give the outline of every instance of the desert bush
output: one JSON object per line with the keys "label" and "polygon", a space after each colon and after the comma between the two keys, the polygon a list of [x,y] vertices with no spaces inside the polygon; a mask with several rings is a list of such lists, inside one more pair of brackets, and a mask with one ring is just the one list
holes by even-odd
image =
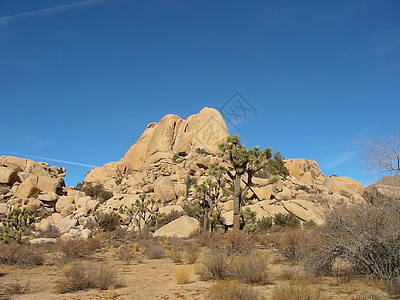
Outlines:
{"label": "desert bush", "polygon": [[199,250],[197,246],[195,245],[190,245],[186,247],[186,257],[189,264],[194,264],[197,260],[199,256]]}
{"label": "desert bush", "polygon": [[183,261],[183,254],[180,248],[176,247],[172,247],[171,250],[170,255],[171,253],[171,259],[172,259],[174,263],[182,263]]}
{"label": "desert bush", "polygon": [[211,287],[209,294],[209,299],[218,300],[261,300],[262,298],[254,291],[250,288],[242,284],[236,282],[224,280],[223,281],[219,281]]}
{"label": "desert bush", "polygon": [[123,261],[127,264],[129,264],[129,263],[133,257],[133,252],[131,247],[125,245],[121,247],[118,252],[118,258]]}
{"label": "desert bush", "polygon": [[117,229],[120,225],[120,218],[118,214],[114,212],[109,212],[111,213],[103,213],[99,215],[98,220],[100,228],[104,231],[112,231]]}
{"label": "desert bush", "polygon": [[206,149],[202,148],[196,148],[195,151],[197,154],[206,154],[207,153]]}
{"label": "desert bush", "polygon": [[113,193],[104,189],[104,187],[100,184],[92,185],[91,183],[87,182],[82,182],[84,183],[79,183],[76,185],[76,189],[84,192],[86,195],[98,200],[101,203],[103,203],[109,199],[113,196]]}
{"label": "desert bush", "polygon": [[229,255],[237,255],[246,254],[254,251],[255,247],[255,242],[253,236],[243,231],[229,231],[224,237],[221,242],[219,246],[222,251]]}
{"label": "desert bush", "polygon": [[286,214],[283,214],[279,213],[274,216],[274,224],[277,225],[284,227],[300,228],[300,222],[298,218],[294,215],[290,213]]}
{"label": "desert bush", "polygon": [[21,278],[16,278],[14,282],[9,283],[5,283],[4,286],[0,286],[0,299],[12,299],[7,296],[14,295],[23,295],[28,293],[30,289],[30,280],[23,281]]}
{"label": "desert bush", "polygon": [[11,241],[20,242],[23,234],[28,228],[33,222],[34,224],[35,219],[33,211],[27,208],[20,209],[18,208],[14,208],[8,214],[4,221],[2,223],[3,228],[0,234],[0,242],[9,242]]}
{"label": "desert bush", "polygon": [[231,259],[228,258],[227,255],[217,251],[212,251],[204,258],[203,262],[203,266],[201,272],[201,278],[206,280],[211,279],[217,280],[218,279],[224,279],[230,275],[230,267]]}
{"label": "desert bush", "polygon": [[268,282],[269,273],[267,267],[267,263],[265,257],[259,253],[254,252],[244,256],[240,256],[236,258],[233,262],[232,267],[232,275],[239,280],[245,282],[243,283],[255,284],[255,283],[263,285],[267,284]]}
{"label": "desert bush", "polygon": [[102,246],[101,241],[96,238],[93,238],[85,240],[79,239],[64,240],[60,240],[56,243],[56,247],[59,251],[61,255],[61,261],[64,263],[70,262],[79,258],[84,257],[95,252],[97,250]]}
{"label": "desert bush", "polygon": [[102,265],[99,268],[93,265],[72,263],[64,267],[64,278],[57,282],[57,289],[59,293],[65,293],[96,288],[103,290],[107,289],[111,286],[115,286],[117,281],[113,271],[106,267]]}
{"label": "desert bush", "polygon": [[200,246],[209,246],[211,241],[214,236],[215,238],[217,234],[216,233],[212,233],[204,231],[200,231],[195,237],[196,243]]}
{"label": "desert bush", "polygon": [[295,262],[299,261],[306,256],[308,251],[308,247],[311,243],[311,238],[310,234],[306,231],[299,229],[295,230],[287,230],[278,241],[278,248],[283,255],[291,262]]}
{"label": "desert bush", "polygon": [[271,300],[320,300],[324,299],[324,298],[320,291],[305,281],[294,281],[287,283],[278,285],[274,288]]}
{"label": "desert bush", "polygon": [[14,243],[10,243],[12,244],[1,245],[0,250],[0,261],[2,264],[13,265],[17,265],[23,267],[38,265],[43,265],[44,261],[44,257],[41,252],[40,249],[32,245],[25,245]]}
{"label": "desert bush", "polygon": [[258,232],[264,232],[270,229],[273,224],[273,219],[270,217],[265,217],[265,216],[263,217],[257,221]]}
{"label": "desert bush", "polygon": [[241,211],[241,217],[244,224],[244,225],[243,229],[248,232],[253,232],[253,233],[258,231],[258,224],[256,221],[256,217],[257,213],[254,211],[250,211],[252,210],[248,207]]}
{"label": "desert bush", "polygon": [[174,275],[175,283],[178,284],[188,284],[190,281],[190,276],[191,272],[189,267],[188,266],[184,266],[175,271]]}
{"label": "desert bush", "polygon": [[396,201],[384,201],[374,206],[367,204],[360,204],[349,207],[341,206],[334,209],[326,216],[325,225],[317,230],[318,246],[310,252],[305,261],[305,266],[308,272],[316,276],[321,275],[332,274],[332,265],[336,258],[342,259],[348,262],[353,268],[354,274],[363,274],[367,272],[385,282],[390,290],[391,283],[400,276],[400,202]]}
{"label": "desert bush", "polygon": [[165,257],[165,250],[164,246],[158,245],[152,245],[147,249],[146,254],[149,259],[160,259]]}

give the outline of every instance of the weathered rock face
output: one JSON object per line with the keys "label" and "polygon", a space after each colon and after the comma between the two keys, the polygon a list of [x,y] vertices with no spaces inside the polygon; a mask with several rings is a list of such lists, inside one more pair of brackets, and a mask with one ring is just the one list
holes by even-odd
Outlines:
{"label": "weathered rock face", "polygon": [[392,175],[390,176],[386,176],[381,179],[377,182],[367,187],[363,195],[365,199],[369,202],[373,203],[378,201],[387,200],[400,200],[400,175]]}
{"label": "weathered rock face", "polygon": [[[197,114],[191,116],[186,120],[172,114],[164,116],[159,123],[150,123],[140,138],[126,153],[119,163],[110,163],[100,168],[93,169],[86,177],[85,181],[96,183],[104,183],[107,179],[112,177],[117,178],[135,174],[135,171],[143,171],[146,169],[152,168],[154,164],[161,163],[167,159],[171,159],[173,154],[180,154],[185,155],[189,152],[199,148],[204,149],[209,152],[214,154],[218,152],[218,144],[225,141],[229,134],[226,124],[221,115],[216,109],[206,107]],[[125,164],[126,169],[124,175],[117,171],[117,164]],[[172,173],[167,168],[166,173]]]}
{"label": "weathered rock face", "polygon": [[36,196],[40,193],[61,193],[64,186],[65,168],[50,166],[46,163],[42,162],[38,162],[28,159],[10,156],[0,156],[0,184],[4,184],[9,187],[12,192],[13,190],[15,198],[28,198]]}
{"label": "weathered rock face", "polygon": [[330,188],[333,192],[336,192],[345,197],[349,197],[353,194],[355,193],[361,196],[363,194],[364,190],[364,186],[358,181],[354,179],[347,177],[338,177],[335,176],[327,178],[323,184],[323,186]]}
{"label": "weathered rock face", "polygon": [[289,171],[291,175],[305,184],[322,184],[326,180],[326,176],[322,172],[319,167],[318,163],[312,160],[302,159],[288,159],[284,161],[286,167]]}
{"label": "weathered rock face", "polygon": [[194,218],[186,216],[182,216],[166,225],[154,232],[153,237],[167,237],[188,238],[199,230],[199,221]]}

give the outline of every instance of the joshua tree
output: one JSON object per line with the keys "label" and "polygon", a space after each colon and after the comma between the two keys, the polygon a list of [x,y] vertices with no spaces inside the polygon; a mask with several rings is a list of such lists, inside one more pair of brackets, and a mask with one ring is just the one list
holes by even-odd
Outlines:
{"label": "joshua tree", "polygon": [[208,171],[208,177],[200,184],[196,184],[195,188],[197,192],[197,196],[198,204],[201,206],[203,214],[202,218],[203,222],[202,226],[204,231],[209,231],[210,229],[211,222],[210,222],[213,215],[220,220],[220,212],[218,209],[218,204],[220,200],[223,195],[223,191],[221,188],[225,169],[223,168],[217,163],[211,165]]}
{"label": "joshua tree", "polygon": [[[225,192],[233,197],[234,206],[233,217],[233,227],[234,231],[240,230],[240,223],[241,207],[244,199],[251,187],[261,187],[279,181],[280,177],[284,178],[290,174],[283,163],[281,155],[277,153],[273,155],[270,147],[262,151],[258,146],[248,149],[243,145],[240,144],[240,137],[236,135],[227,138],[226,142],[219,145],[220,153],[222,157],[227,161],[228,167],[224,169],[226,176],[221,181],[221,186]],[[268,182],[261,184],[257,184],[252,181],[257,172],[262,170],[266,171],[271,176]],[[228,188],[224,187],[228,184]],[[241,186],[242,182],[244,187]]]}

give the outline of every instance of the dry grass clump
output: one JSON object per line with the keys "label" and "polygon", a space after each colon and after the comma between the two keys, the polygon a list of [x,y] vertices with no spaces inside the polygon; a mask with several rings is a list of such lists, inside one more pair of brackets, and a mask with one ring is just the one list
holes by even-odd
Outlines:
{"label": "dry grass clump", "polygon": [[224,279],[230,275],[230,268],[229,268],[231,261],[226,255],[220,252],[216,251],[211,251],[205,258],[203,262],[203,267],[200,275],[202,279],[206,280],[211,279],[217,280],[220,279]]}
{"label": "dry grass clump", "polygon": [[312,286],[306,281],[292,281],[288,283],[282,284],[277,285],[274,289],[271,300],[320,300],[325,299],[319,290]]}
{"label": "dry grass clump", "polygon": [[67,263],[82,257],[84,257],[95,252],[97,250],[102,247],[101,241],[95,238],[91,238],[86,240],[79,239],[63,240],[58,241],[56,245],[57,249],[61,252],[61,262]]}
{"label": "dry grass clump", "polygon": [[251,288],[237,282],[231,281],[227,281],[219,281],[211,288],[208,299],[219,300],[261,300],[262,298],[253,290]]}
{"label": "dry grass clump", "polygon": [[44,261],[44,257],[41,252],[36,246],[19,244],[15,243],[1,245],[0,250],[0,263],[10,265],[17,265],[21,267],[24,267],[38,265],[43,265]]}
{"label": "dry grass clump", "polygon": [[152,245],[147,249],[146,254],[149,259],[160,259],[165,257],[165,250],[164,246],[160,245]]}
{"label": "dry grass clump", "polygon": [[96,288],[103,290],[107,290],[111,286],[115,286],[117,281],[113,271],[106,267],[102,265],[100,267],[96,267],[92,265],[84,264],[72,263],[64,266],[64,278],[57,282],[56,286],[59,293],[65,293]]}
{"label": "dry grass clump", "polygon": [[190,282],[190,278],[191,272],[190,267],[186,266],[184,266],[180,268],[174,273],[175,284],[187,284]]}
{"label": "dry grass clump", "polygon": [[232,268],[232,275],[239,280],[249,284],[259,284],[264,285],[268,283],[269,279],[269,273],[267,267],[267,262],[265,258],[262,254],[258,253],[252,253],[247,255],[238,257],[233,261]]}
{"label": "dry grass clump", "polygon": [[186,247],[186,257],[189,264],[194,264],[197,260],[199,256],[199,250],[198,246],[194,245],[190,245]]}
{"label": "dry grass clump", "polygon": [[225,235],[221,241],[216,240],[216,244],[213,245],[214,247],[223,251],[228,255],[237,255],[246,254],[250,253],[255,250],[255,241],[253,236],[243,231],[230,231]]}
{"label": "dry grass clump", "polygon": [[183,254],[180,248],[176,247],[172,247],[170,252],[171,258],[172,259],[174,263],[182,263],[183,261]]}

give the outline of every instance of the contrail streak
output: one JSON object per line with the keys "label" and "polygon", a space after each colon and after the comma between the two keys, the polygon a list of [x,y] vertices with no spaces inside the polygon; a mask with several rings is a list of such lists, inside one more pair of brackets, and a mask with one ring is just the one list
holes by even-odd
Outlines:
{"label": "contrail streak", "polygon": [[67,164],[80,166],[93,168],[97,168],[98,166],[91,165],[78,162],[74,162],[70,161],[56,159],[45,157],[31,155],[19,153],[8,151],[0,150],[0,152],[2,152],[6,153],[20,156],[33,158],[37,159],[41,159],[51,161],[63,163]]}
{"label": "contrail streak", "polygon": [[3,24],[21,17],[49,15],[53,13],[57,13],[64,12],[64,11],[76,8],[86,6],[88,6],[95,3],[107,1],[108,0],[84,0],[86,1],[77,2],[69,4],[61,5],[44,9],[37,10],[35,11],[25,12],[8,16],[0,17],[0,24]]}

